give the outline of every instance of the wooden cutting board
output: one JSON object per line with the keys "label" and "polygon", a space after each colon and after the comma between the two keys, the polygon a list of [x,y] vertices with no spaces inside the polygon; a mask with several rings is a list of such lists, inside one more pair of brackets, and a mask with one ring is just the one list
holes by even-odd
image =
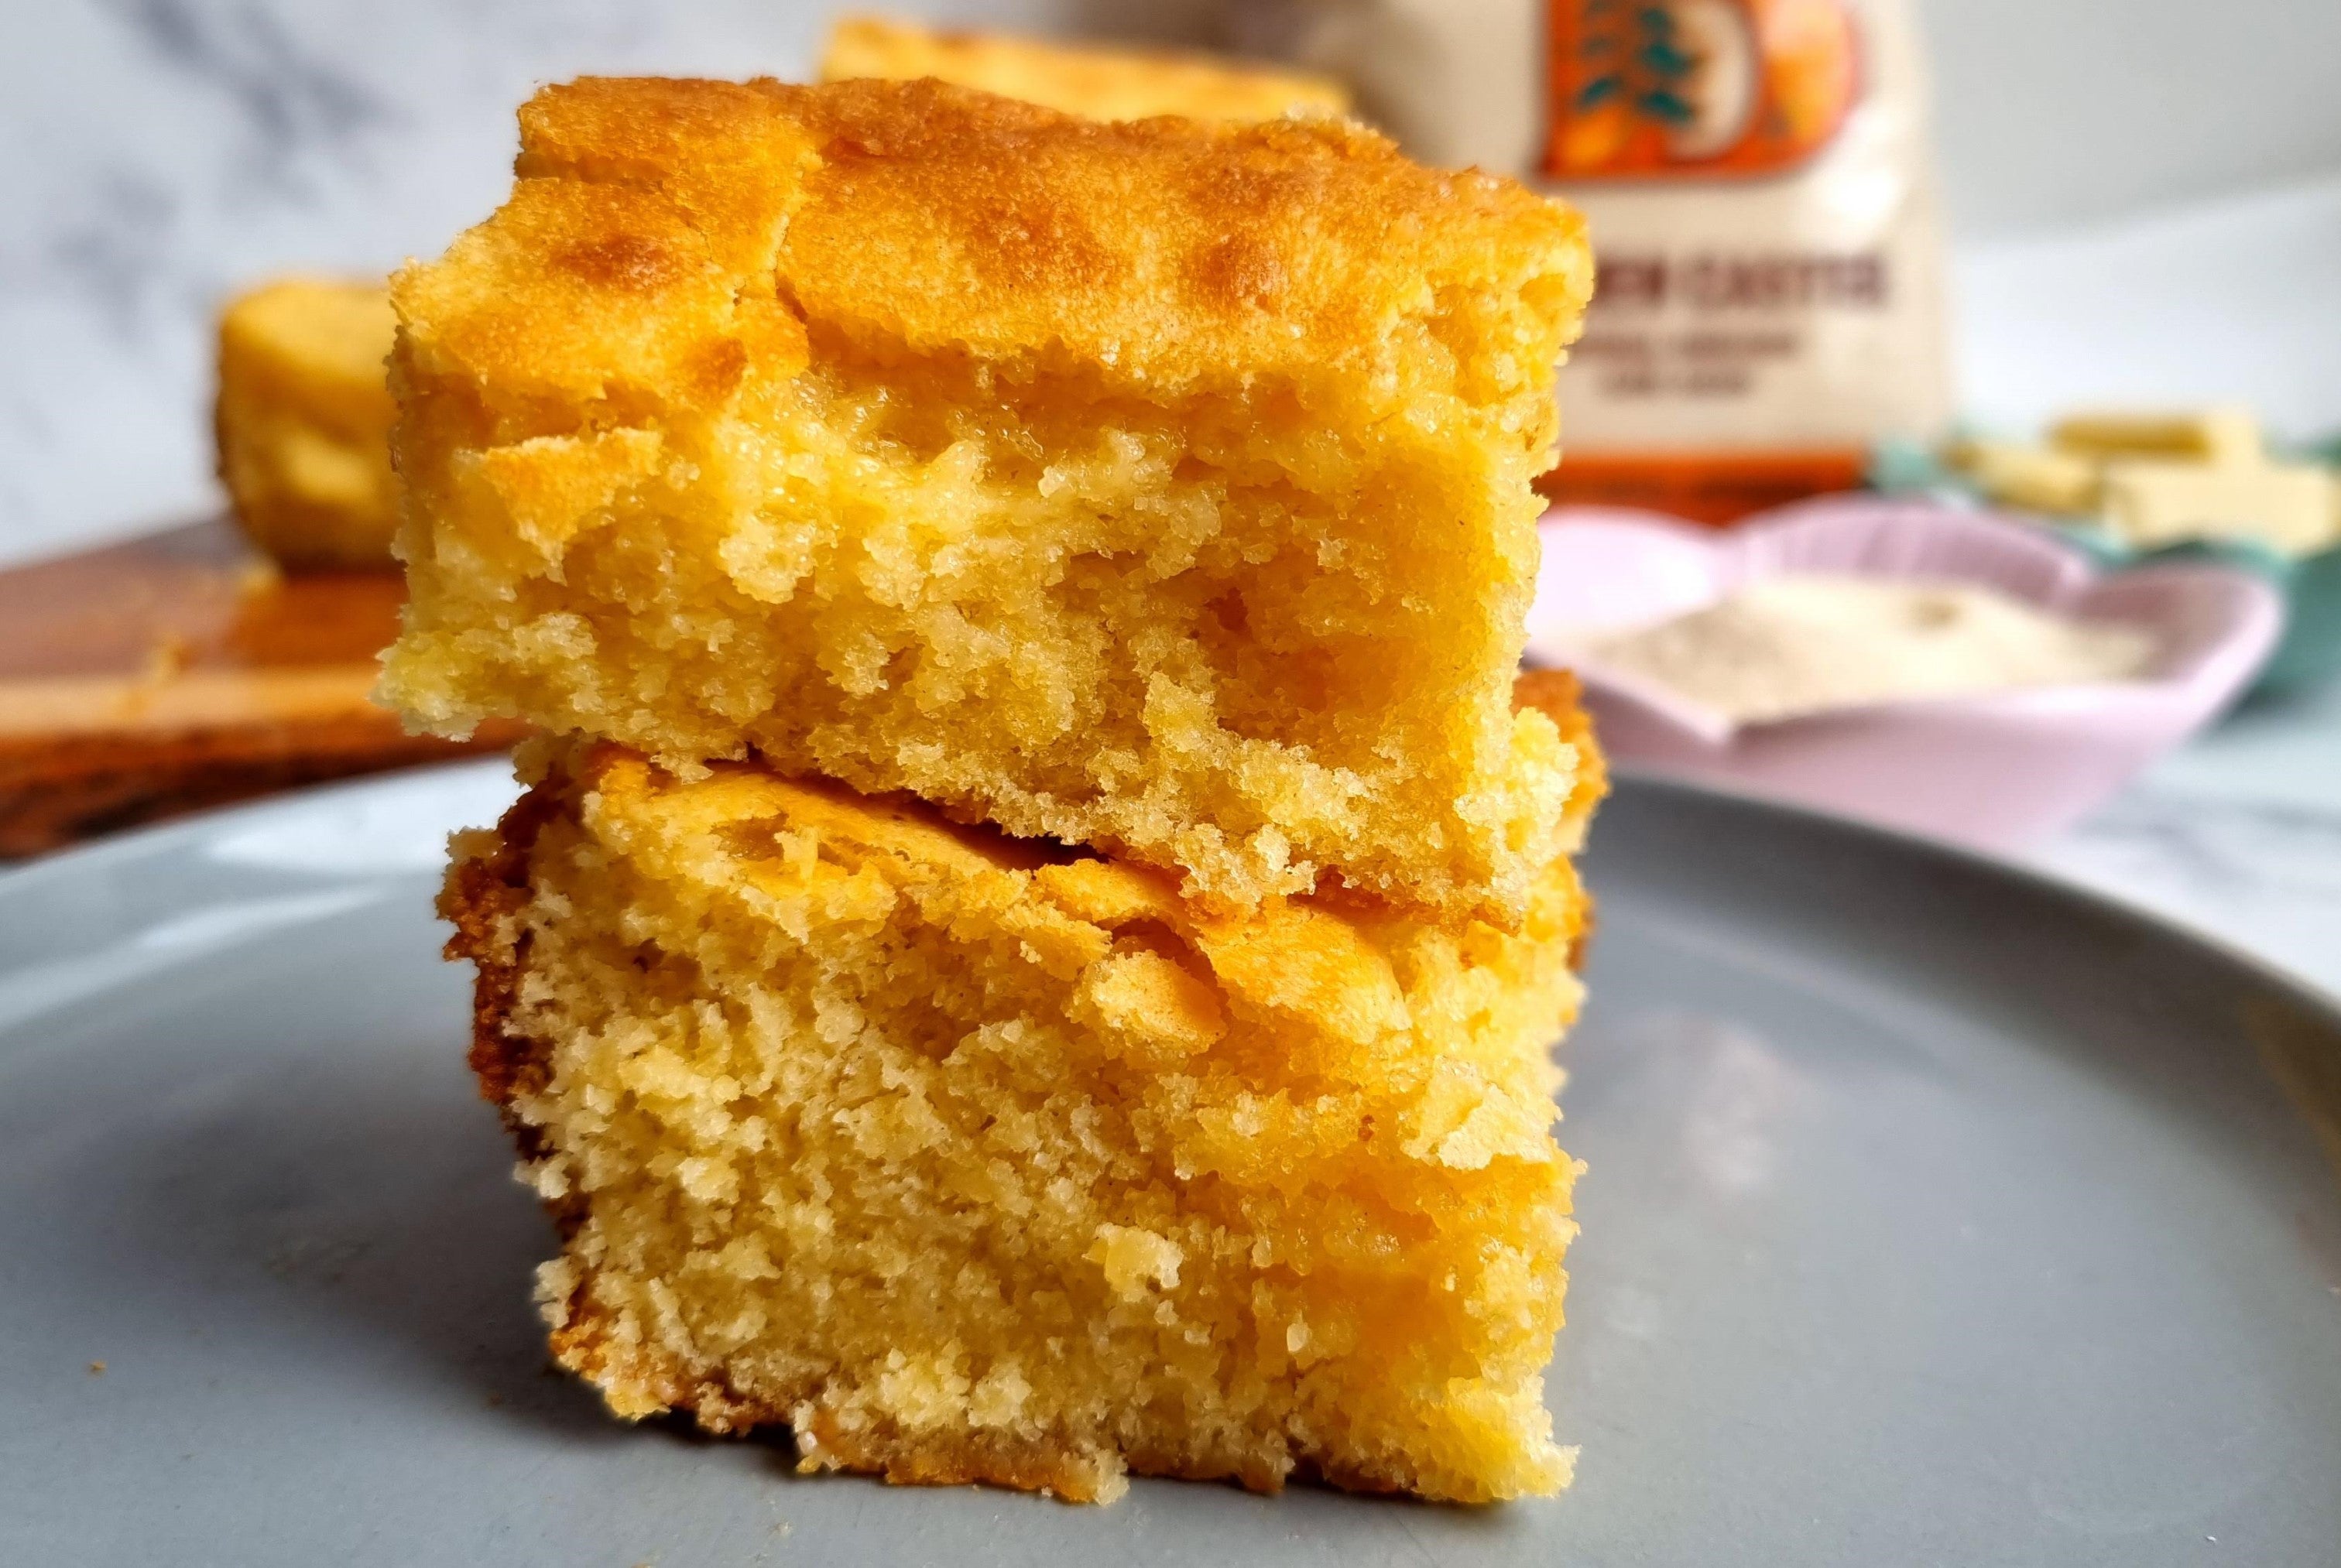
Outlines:
{"label": "wooden cutting board", "polygon": [[499,749],[517,739],[518,728],[484,729],[469,743],[405,735],[395,717],[370,703],[377,652],[393,638],[403,588],[397,574],[344,571],[278,577],[223,519],[192,525],[105,549],[0,572],[0,856],[28,856],[98,833],[284,788]]}

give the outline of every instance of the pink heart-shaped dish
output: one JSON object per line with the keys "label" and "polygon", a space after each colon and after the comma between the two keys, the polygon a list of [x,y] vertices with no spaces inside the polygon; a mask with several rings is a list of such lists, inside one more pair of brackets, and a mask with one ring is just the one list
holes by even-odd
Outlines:
{"label": "pink heart-shaped dish", "polygon": [[[1543,561],[1529,626],[1528,662],[1577,670],[1606,749],[1618,761],[1787,799],[1893,826],[1997,849],[2021,846],[2079,818],[2214,717],[2241,691],[2274,646],[2284,615],[2279,597],[2255,577],[2223,566],[2167,563],[2101,575],[2078,553],[2028,524],[1939,505],[1848,496],[1795,504],[1719,532],[1649,512],[1602,508],[1557,508],[1542,521]],[[2157,655],[2144,678],[1837,710],[1809,717],[1742,725],[1572,650],[1582,634],[1663,620],[1717,602],[1756,578],[1789,571],[1977,582],[2065,616],[2140,625],[2157,638]]]}

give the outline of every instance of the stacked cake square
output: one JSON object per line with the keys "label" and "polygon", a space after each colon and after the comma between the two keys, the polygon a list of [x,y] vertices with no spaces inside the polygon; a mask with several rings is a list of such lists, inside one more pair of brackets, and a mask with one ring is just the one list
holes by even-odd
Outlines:
{"label": "stacked cake square", "polygon": [[1422,169],[1343,121],[1096,123],[938,83],[582,80],[525,105],[516,189],[498,213],[393,285],[408,614],[384,689],[419,725],[455,733],[493,717],[533,724],[523,799],[497,829],[462,839],[442,904],[478,975],[473,1062],[565,1241],[539,1280],[555,1355],[628,1417],[685,1410],[712,1431],[787,1425],[807,1464],[1111,1497],[1128,1470],[1277,1487],[1295,1471],[1357,1487],[1480,1502],[1564,1484],[1540,1382],[1561,1310],[1573,1163],[1555,1145],[1551,1046],[1574,1012],[1588,905],[1569,863],[1602,782],[1599,758],[1566,678],[1513,678],[1536,562],[1534,476],[1552,460],[1551,375],[1590,290],[1590,259],[1575,215],[1502,178]]}

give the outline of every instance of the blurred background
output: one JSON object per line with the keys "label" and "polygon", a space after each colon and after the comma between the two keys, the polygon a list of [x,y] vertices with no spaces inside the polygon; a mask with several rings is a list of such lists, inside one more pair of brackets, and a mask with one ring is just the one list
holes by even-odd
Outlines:
{"label": "blurred background", "polygon": [[[0,203],[17,216],[0,235],[0,561],[21,560],[178,519],[216,505],[207,422],[214,313],[234,289],[284,269],[380,273],[485,215],[507,188],[514,106],[536,84],[589,71],[797,75],[811,71],[834,6],[808,0],[55,0],[0,7],[0,57],[14,64],[0,104]],[[2027,422],[2079,402],[2244,399],[2280,432],[2313,436],[2341,426],[2341,130],[2330,66],[2341,54],[2341,7],[2317,0],[1920,0],[1950,244],[1961,408],[1991,422]],[[1202,0],[994,0],[905,4],[891,12],[974,26],[1209,44],[1223,28],[1221,7]]]}

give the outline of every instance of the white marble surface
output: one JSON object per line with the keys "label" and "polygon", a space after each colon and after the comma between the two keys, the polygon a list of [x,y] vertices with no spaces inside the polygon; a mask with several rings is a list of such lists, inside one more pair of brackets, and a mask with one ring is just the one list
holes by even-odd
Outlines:
{"label": "white marble surface", "polygon": [[[486,212],[506,184],[513,107],[537,82],[589,70],[800,73],[811,61],[829,5],[799,0],[15,0],[0,5],[0,205],[12,218],[0,232],[0,564],[155,526],[213,506],[206,425],[211,318],[223,294],[288,267],[379,273]],[[2207,42],[2197,8],[2172,0],[1933,0],[1923,8],[1941,61],[1947,189],[1965,242],[1958,250],[1970,403],[2019,420],[2074,395],[2249,396],[2301,432],[2341,422],[2341,161],[2325,62],[2341,43],[2341,14],[2326,0],[2238,0]],[[2341,991],[2341,692],[2248,710],[2156,769],[2091,823],[2040,851],[2038,863],[2167,911]],[[888,10],[1037,26],[1192,36],[1214,0],[889,0]],[[2107,54],[2013,47],[2008,35],[2091,36],[2122,28],[2125,47]],[[2205,113],[2164,114],[2179,98]]]}
{"label": "white marble surface", "polygon": [[[14,0],[0,11],[0,564],[161,524],[213,503],[206,420],[213,316],[222,297],[275,270],[383,273],[484,214],[506,185],[514,106],[536,83],[591,70],[794,74],[810,67],[832,0]],[[2333,114],[2326,63],[2341,45],[2341,10],[2329,0],[2232,0],[2208,32],[2187,0],[1918,0],[1937,60],[1944,183],[1957,250],[1967,402],[1989,416],[2021,420],[2073,395],[2250,396],[2297,432],[2341,423],[2341,121]],[[895,12],[1051,29],[1198,38],[1228,0],[884,0]]]}
{"label": "white marble surface", "polygon": [[2090,819],[2027,857],[2037,866],[2150,908],[2280,966],[2341,998],[2341,685],[2289,700],[2254,702],[2153,769]]}

